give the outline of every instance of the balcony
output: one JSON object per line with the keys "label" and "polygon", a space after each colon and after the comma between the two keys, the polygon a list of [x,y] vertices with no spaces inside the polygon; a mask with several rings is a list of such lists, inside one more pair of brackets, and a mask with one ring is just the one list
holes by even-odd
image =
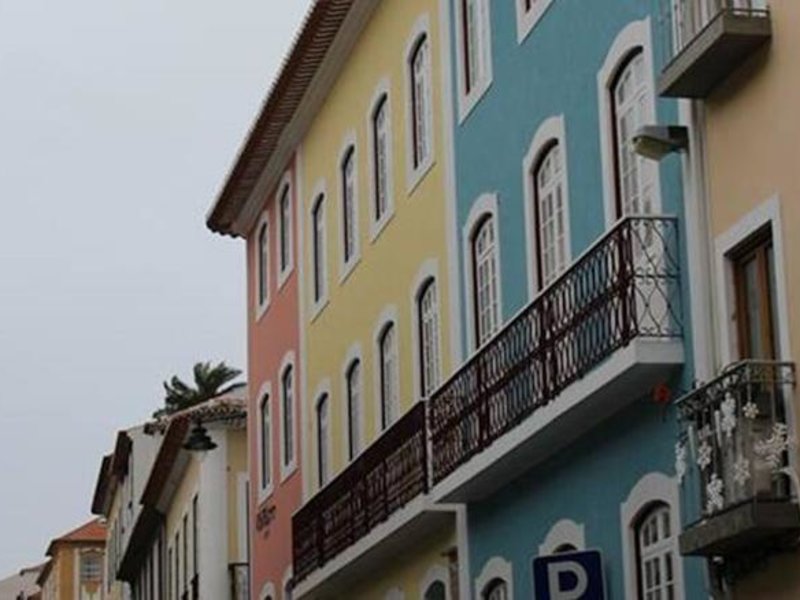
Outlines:
{"label": "balcony", "polygon": [[306,503],[292,518],[294,586],[294,598],[300,599],[314,592],[314,596],[345,597],[348,584],[355,578],[371,572],[372,567],[404,550],[403,544],[429,532],[439,525],[444,517],[441,513],[427,513],[424,509],[428,487],[427,442],[425,404],[421,401],[389,428],[350,465]]}
{"label": "balcony", "polygon": [[684,360],[681,332],[677,221],[670,217],[627,217],[596,242],[573,265],[517,315],[432,396],[429,402],[433,490],[436,501],[464,501],[479,499],[522,473],[628,404],[649,393],[657,383],[664,381]]}
{"label": "balcony", "polygon": [[229,571],[231,590],[231,600],[250,600],[249,563],[233,563],[229,565]]}
{"label": "balcony", "polygon": [[670,2],[670,8],[666,9],[665,30],[671,38],[672,52],[658,80],[659,95],[672,97],[704,98],[750,56],[772,38],[771,18],[765,0],[665,0]]}
{"label": "balcony", "polygon": [[746,361],[731,366],[713,381],[689,394],[679,401],[681,436],[676,449],[676,466],[684,491],[700,501],[703,518],[685,528],[679,539],[681,554],[705,556],[731,556],[780,543],[782,539],[794,540],[800,532],[800,512],[792,492],[792,482],[797,483],[796,475],[788,466],[793,442],[790,437],[787,412],[795,382],[795,366],[790,363]]}

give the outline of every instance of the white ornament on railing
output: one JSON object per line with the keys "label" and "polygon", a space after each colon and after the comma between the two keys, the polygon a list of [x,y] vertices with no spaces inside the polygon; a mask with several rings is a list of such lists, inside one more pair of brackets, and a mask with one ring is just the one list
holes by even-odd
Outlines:
{"label": "white ornament on railing", "polygon": [[772,433],[768,438],[755,442],[754,447],[755,453],[774,471],[778,471],[783,465],[783,454],[792,448],[796,445],[795,441],[788,435],[788,425],[781,423],[775,423],[772,429]]}
{"label": "white ornament on railing", "polygon": [[744,415],[747,419],[753,420],[757,418],[759,414],[759,408],[754,402],[750,401],[744,405],[742,411]]}
{"label": "white ornament on railing", "polygon": [[712,459],[712,447],[704,440],[698,449],[698,454],[697,463],[701,470],[705,470],[710,464]]}
{"label": "white ornament on railing", "polygon": [[687,456],[687,448],[683,443],[677,442],[675,446],[675,468],[679,483],[682,484],[687,470],[687,466],[686,462]]}
{"label": "white ornament on railing", "polygon": [[728,439],[731,439],[737,424],[736,409],[736,401],[732,394],[728,393],[725,400],[721,403],[720,407],[722,415],[721,424],[721,429],[726,435]]}
{"label": "white ornament on railing", "polygon": [[708,513],[712,513],[716,510],[722,510],[724,506],[723,486],[723,482],[716,473],[712,473],[711,478],[706,487],[707,498],[706,511]]}
{"label": "white ornament on railing", "polygon": [[713,435],[713,431],[710,424],[705,424],[702,428],[698,429],[697,434],[699,440],[705,440]]}
{"label": "white ornament on railing", "polygon": [[738,485],[743,486],[751,479],[750,462],[745,456],[740,456],[735,462],[733,466],[733,479]]}

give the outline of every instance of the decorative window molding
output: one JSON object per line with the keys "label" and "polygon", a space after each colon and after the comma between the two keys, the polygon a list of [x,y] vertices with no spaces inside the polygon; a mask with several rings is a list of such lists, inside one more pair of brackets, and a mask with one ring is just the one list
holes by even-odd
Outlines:
{"label": "decorative window molding", "polygon": [[359,191],[358,157],[355,131],[350,131],[345,135],[340,152],[339,171],[339,218],[340,224],[339,231],[340,249],[339,282],[341,286],[360,260]]}
{"label": "decorative window molding", "polygon": [[[375,413],[375,428],[378,436],[399,417],[400,411],[399,400],[401,396],[400,360],[399,349],[399,326],[397,308],[393,305],[385,308],[381,313],[373,331],[374,365],[374,396],[378,403]],[[391,339],[387,339],[387,332]]]}
{"label": "decorative window molding", "polygon": [[[597,80],[604,201],[607,230],[618,220],[618,204],[617,179],[618,175],[617,142],[617,122],[612,95],[619,76],[634,56],[641,52],[642,60],[641,67],[644,87],[642,94],[645,98],[643,113],[639,117],[644,124],[656,124],[657,120],[651,34],[651,22],[649,17],[639,21],[630,22],[618,35],[612,44],[601,68],[597,74]],[[658,164],[636,156],[637,167],[647,171],[651,181],[650,213],[661,214],[661,197],[660,180]]]}
{"label": "decorative window molding", "polygon": [[676,600],[684,600],[684,584],[683,561],[678,548],[678,534],[681,530],[679,486],[675,479],[658,472],[651,472],[641,478],[632,489],[628,497],[620,506],[620,520],[621,524],[625,593],[626,598],[639,598],[637,543],[637,528],[642,516],[654,505],[662,504],[669,507],[671,520],[670,529],[672,533],[673,547],[672,551]]}
{"label": "decorative window molding", "polygon": [[311,295],[311,321],[315,320],[327,304],[328,300],[328,269],[327,238],[327,192],[325,182],[323,181],[316,186],[312,195],[311,209],[309,219],[310,230],[311,256],[311,279],[309,288]]}
{"label": "decorative window molding", "polygon": [[274,584],[271,582],[267,582],[263,585],[258,597],[261,600],[277,600],[277,597]]}
{"label": "decorative window molding", "polygon": [[273,490],[272,445],[272,413],[270,404],[272,396],[271,382],[265,382],[259,390],[258,399],[258,460],[258,493],[259,505],[270,496]]}
{"label": "decorative window molding", "polygon": [[517,25],[517,39],[520,44],[525,40],[549,8],[553,0],[515,0],[516,5]]}
{"label": "decorative window molding", "polygon": [[297,402],[297,383],[298,379],[295,366],[296,362],[294,352],[290,351],[285,354],[280,366],[280,400],[279,404],[281,437],[280,441],[281,461],[281,481],[283,482],[297,470],[297,435],[298,427],[296,406]]}
{"label": "decorative window molding", "polygon": [[507,584],[508,596],[509,600],[514,599],[513,586],[513,573],[512,564],[501,557],[495,556],[486,563],[475,581],[475,597],[481,600],[484,600],[488,586],[496,580],[502,580]]}
{"label": "decorative window molding", "polygon": [[423,600],[429,600],[428,592],[432,586],[439,583],[444,586],[445,594],[444,598],[448,600],[451,598],[450,581],[450,574],[447,568],[441,565],[433,565],[428,570],[420,582],[418,593],[418,597]]}
{"label": "decorative window molding", "polygon": [[459,124],[464,121],[489,88],[493,79],[491,40],[490,0],[453,0],[455,4],[455,16],[456,20],[455,35],[457,53],[456,68],[458,83],[458,98]]}
{"label": "decorative window molding", "polygon": [[315,433],[317,485],[320,490],[332,479],[333,468],[331,462],[333,454],[332,449],[333,444],[331,430],[332,405],[330,387],[330,381],[326,378],[318,387],[314,396],[315,416]]}
{"label": "decorative window molding", "polygon": [[393,148],[391,94],[389,77],[385,77],[379,82],[373,95],[366,121],[368,136],[368,157],[370,220],[370,241],[374,242],[394,215]]}
{"label": "decorative window molding", "polygon": [[[426,398],[441,382],[442,367],[441,300],[441,289],[438,276],[438,261],[432,258],[424,261],[415,277],[410,297],[413,314],[411,335],[412,343],[412,354],[414,362],[413,379],[415,397]],[[434,295],[422,297],[426,293]]]}
{"label": "decorative window molding", "polygon": [[[467,337],[469,348],[474,351],[494,334],[502,325],[502,313],[501,256],[498,205],[498,199],[496,194],[484,194],[474,202],[462,231],[462,237],[464,264],[464,279],[466,283]],[[477,312],[479,308],[476,304],[476,289],[475,266],[473,258],[475,237],[488,218],[492,220],[494,243],[494,290],[496,309],[493,313],[494,325],[492,330],[481,341],[477,325],[478,321]]]}
{"label": "decorative window molding", "polygon": [[406,172],[408,196],[412,194],[414,190],[433,165],[434,157],[433,95],[432,80],[433,49],[429,28],[429,17],[426,13],[417,20],[408,39],[406,50],[406,126],[407,167]]}
{"label": "decorative window molding", "polygon": [[291,564],[284,573],[281,584],[283,593],[282,600],[292,600],[293,596],[293,589],[292,582],[293,572]]}
{"label": "decorative window molding", "polygon": [[[364,397],[364,366],[361,348],[361,344],[355,343],[349,348],[342,365],[342,397],[344,398],[343,429],[347,434],[347,443],[343,444],[345,465],[355,459],[365,447],[365,439],[364,414],[365,410]],[[353,403],[355,403],[356,415],[351,414]],[[351,389],[351,383],[358,384],[356,390]],[[358,370],[357,374],[353,372],[354,368]],[[352,377],[357,377],[358,381],[354,381]],[[356,395],[351,395],[354,390]]]}
{"label": "decorative window molding", "polygon": [[585,530],[584,525],[575,522],[569,519],[562,519],[555,523],[551,528],[538,548],[538,552],[540,556],[549,555],[558,552],[561,547],[569,545],[578,550],[584,550],[586,546],[585,541]]}
{"label": "decorative window molding", "polygon": [[259,321],[269,307],[271,294],[270,293],[270,233],[268,211],[265,210],[255,230],[256,234],[254,241],[254,298],[256,310],[255,320]]}
{"label": "decorative window molding", "polygon": [[568,162],[564,115],[550,117],[543,121],[537,130],[522,164],[523,189],[525,196],[524,209],[525,213],[526,247],[528,270],[528,292],[531,300],[541,291],[538,283],[540,279],[538,254],[540,243],[540,234],[535,203],[540,202],[536,180],[542,161],[553,147],[558,146],[560,163],[559,180],[562,195],[564,259],[558,272],[562,272],[572,261],[570,225]]}
{"label": "decorative window molding", "polygon": [[278,249],[277,254],[278,290],[282,289],[294,268],[294,208],[295,204],[291,173],[287,171],[284,175],[279,186],[275,204],[278,224]]}

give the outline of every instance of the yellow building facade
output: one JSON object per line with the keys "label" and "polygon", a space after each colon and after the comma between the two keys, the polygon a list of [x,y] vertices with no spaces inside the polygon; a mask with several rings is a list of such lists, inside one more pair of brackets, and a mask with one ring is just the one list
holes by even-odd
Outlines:
{"label": "yellow building facade", "polygon": [[104,524],[99,520],[95,519],[66,534],[52,540],[47,550],[48,561],[38,576],[37,583],[41,587],[42,600],[103,600],[104,582],[103,570],[106,532]]}

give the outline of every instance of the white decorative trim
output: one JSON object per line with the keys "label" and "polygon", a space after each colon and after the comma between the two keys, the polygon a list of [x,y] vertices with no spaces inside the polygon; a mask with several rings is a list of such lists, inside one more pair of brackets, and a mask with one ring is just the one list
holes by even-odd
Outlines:
{"label": "white decorative trim", "polygon": [[636,534],[635,528],[639,518],[648,507],[654,503],[662,503],[669,506],[671,519],[670,528],[673,540],[673,548],[675,600],[684,600],[684,576],[683,561],[678,548],[678,535],[681,529],[679,486],[676,479],[657,472],[652,472],[645,475],[635,484],[627,498],[620,506],[620,516],[623,557],[625,593],[625,598],[636,598],[638,593],[637,575]]}
{"label": "white decorative trim", "polygon": [[585,528],[583,524],[579,524],[569,519],[561,519],[553,525],[538,548],[539,556],[554,554],[559,547],[569,544],[578,550],[584,550],[586,546],[585,539]]}
{"label": "white decorative trim", "polygon": [[779,196],[774,196],[756,207],[714,240],[716,277],[717,286],[720,292],[717,296],[717,315],[722,365],[726,365],[740,358],[736,336],[735,315],[736,308],[733,267],[728,258],[729,254],[754,234],[766,227],[771,228],[775,262],[776,303],[778,310],[776,327],[779,345],[779,360],[791,360],[790,327],[786,282],[787,278],[785,267],[783,231]]}
{"label": "white decorative trim", "polygon": [[[274,488],[274,471],[273,467],[274,457],[274,446],[272,432],[274,430],[273,423],[273,412],[271,404],[272,400],[272,391],[271,382],[267,381],[262,385],[256,398],[256,410],[257,427],[256,425],[258,443],[257,448],[258,457],[257,462],[258,468],[257,477],[258,483],[257,487],[258,491],[258,505],[262,504],[272,493]],[[269,437],[270,445],[269,451],[270,463],[268,466],[269,477],[270,481],[266,486],[263,480],[262,475],[264,471],[263,466],[263,453],[262,449],[264,441],[264,437],[262,413],[262,406],[265,396],[269,405],[270,427]]]}
{"label": "white decorative trim", "polygon": [[490,87],[493,81],[492,54],[492,38],[490,8],[491,0],[479,0],[479,46],[478,50],[481,67],[481,78],[474,83],[468,94],[465,89],[465,62],[464,49],[462,0],[455,0],[455,36],[456,50],[455,55],[457,79],[458,109],[459,124],[463,123]]}
{"label": "white decorative trim", "polygon": [[328,473],[326,473],[326,485],[333,479],[335,470],[332,465],[333,455],[333,437],[331,429],[333,422],[333,399],[331,388],[330,379],[326,377],[320,381],[312,397],[313,415],[313,427],[314,437],[312,451],[313,458],[310,462],[312,469],[313,486],[317,491],[321,490],[324,486],[320,486],[319,474],[320,470],[319,459],[319,425],[318,412],[319,402],[324,395],[327,395],[328,401],[328,433],[327,437],[328,465]]}
{"label": "white decorative trim", "polygon": [[271,598],[271,600],[277,600],[274,584],[268,581],[263,585],[258,597],[259,600],[266,600],[267,598]]}
{"label": "white decorative trim", "polygon": [[[360,230],[359,207],[359,187],[358,150],[355,130],[349,130],[344,136],[340,148],[337,166],[338,177],[339,249],[339,285],[343,284],[360,260]],[[347,154],[352,148],[353,172],[353,207],[354,229],[353,253],[349,260],[345,261],[345,251],[344,247],[345,241],[345,222],[344,183],[342,167]]]}
{"label": "white decorative trim", "polygon": [[[254,253],[254,306],[256,307],[255,320],[257,323],[261,319],[269,307],[271,299],[271,291],[270,264],[272,252],[270,247],[272,234],[270,230],[269,213],[268,209],[265,209],[255,228],[253,255]],[[262,227],[266,228],[267,253],[265,269],[266,289],[264,302],[260,298],[260,266],[261,262],[260,234]]]}
{"label": "white decorative trim", "polygon": [[360,343],[357,342],[352,344],[348,350],[342,363],[341,371],[343,407],[342,414],[343,430],[344,434],[343,453],[343,464],[348,464],[352,461],[349,456],[349,439],[350,431],[348,385],[348,371],[355,360],[359,362],[361,371],[360,376],[359,415],[358,432],[360,442],[359,455],[367,446],[365,439],[365,387],[364,383],[365,377],[365,367]]}
{"label": "white decorative trim", "polygon": [[[294,269],[295,259],[294,233],[295,219],[295,210],[296,204],[294,190],[292,183],[291,171],[286,171],[277,189],[277,193],[275,202],[276,222],[278,223],[277,232],[277,246],[276,259],[278,278],[278,290],[282,289]],[[282,234],[281,221],[283,217],[281,201],[285,189],[288,189],[289,207],[289,222],[286,229],[288,240],[288,262],[285,268],[282,268],[281,261],[281,251],[283,243]]]}
{"label": "white decorative trim", "polygon": [[[379,81],[373,94],[366,117],[368,151],[367,156],[369,193],[367,195],[370,207],[369,211],[370,219],[369,235],[370,243],[374,242],[390,221],[394,213],[394,175],[392,111],[391,82],[387,75]],[[387,208],[380,220],[376,218],[375,143],[374,134],[374,116],[379,103],[385,95],[386,101],[387,135]]]}
{"label": "white decorative trim", "polygon": [[[297,251],[297,263],[298,267],[297,284],[298,288],[297,292],[298,302],[297,310],[298,330],[298,356],[306,357],[306,330],[308,322],[306,318],[306,308],[308,300],[306,289],[307,283],[305,276],[306,266],[306,260],[304,255],[305,241],[305,228],[306,210],[303,204],[304,194],[304,179],[305,171],[303,149],[302,144],[297,147],[295,158],[295,170],[297,186],[296,195],[298,206],[296,213],[298,220],[296,231],[298,236]],[[301,363],[299,380],[300,384],[299,395],[300,416],[299,431],[300,454],[298,458],[301,466],[302,500],[304,501],[309,497],[311,488],[308,464],[308,432],[307,423],[309,423],[308,411],[309,407],[307,391],[309,386],[307,371]],[[251,545],[255,543],[251,539]]]}
{"label": "white decorative trim", "polygon": [[486,563],[475,581],[475,598],[482,599],[484,590],[489,583],[496,579],[500,579],[506,582],[508,587],[508,596],[509,600],[513,600],[514,596],[513,587],[513,571],[512,564],[499,556],[494,556]]}
{"label": "white decorative trim", "polygon": [[445,588],[445,597],[447,600],[451,599],[450,581],[450,575],[448,569],[441,565],[436,564],[431,566],[420,581],[418,591],[418,596],[421,600],[425,600],[425,593],[431,585],[437,582],[441,582]]}
{"label": "white decorative trim", "polygon": [[[397,403],[402,397],[402,380],[400,368],[400,328],[397,307],[393,305],[388,305],[381,312],[373,328],[372,344],[373,352],[373,380],[374,398],[376,402],[375,411],[375,440],[381,435],[384,430],[382,424],[381,358],[380,339],[385,327],[391,323],[395,329],[395,333],[397,380]],[[401,406],[395,406],[396,413],[399,418]]]}
{"label": "white decorative trim", "polygon": [[438,368],[440,379],[443,372],[442,357],[442,342],[441,327],[442,323],[441,298],[441,287],[438,272],[438,260],[434,258],[427,258],[421,265],[413,281],[410,291],[410,303],[412,316],[411,323],[412,356],[413,362],[412,374],[413,384],[413,397],[415,401],[422,396],[421,384],[422,380],[419,331],[420,326],[419,319],[419,297],[423,287],[428,281],[432,280],[436,286],[436,293],[438,336],[437,344],[439,349],[438,356],[439,363]]}
{"label": "white decorative trim", "polygon": [[539,292],[536,283],[539,276],[536,257],[539,233],[536,229],[533,204],[536,200],[535,184],[533,173],[543,155],[544,151],[549,149],[552,142],[557,144],[561,154],[565,227],[564,234],[566,242],[565,268],[572,262],[572,245],[571,230],[568,160],[564,114],[545,119],[540,125],[533,138],[529,149],[522,162],[522,171],[524,198],[528,287],[529,300],[533,300]]}
{"label": "white decorative trim", "polygon": [[539,21],[544,15],[552,3],[552,0],[533,0],[533,5],[529,11],[524,8],[525,0],[515,0],[517,21],[517,40],[519,44],[523,43]]}
{"label": "white decorative trim", "polygon": [[475,352],[477,344],[476,339],[474,307],[473,302],[475,284],[472,269],[472,239],[476,228],[487,215],[492,217],[495,229],[495,237],[497,264],[498,321],[498,326],[502,328],[503,316],[501,260],[500,227],[498,211],[498,196],[494,193],[485,193],[474,201],[462,230],[462,250],[465,290],[466,323],[468,352],[468,356]]}
{"label": "white decorative trim", "polygon": [[329,296],[328,265],[329,260],[328,243],[328,211],[329,197],[327,191],[326,181],[322,179],[315,186],[310,199],[309,222],[312,230],[315,226],[313,214],[317,203],[318,198],[322,197],[323,209],[323,229],[321,242],[323,258],[321,266],[321,280],[323,284],[322,294],[319,299],[314,299],[314,279],[316,267],[313,247],[314,231],[311,232],[312,245],[310,249],[311,268],[310,303],[312,307],[310,321],[313,322],[327,305]]}
{"label": "white decorative trim", "polygon": [[[420,16],[415,23],[407,40],[404,54],[405,90],[404,102],[406,117],[406,177],[407,195],[411,196],[418,185],[434,164],[435,146],[435,140],[433,120],[433,113],[434,95],[432,69],[433,61],[433,41],[429,31],[430,16],[426,13]],[[413,79],[411,64],[412,54],[418,41],[423,35],[427,37],[429,47],[428,78],[428,87],[430,95],[427,104],[427,129],[429,137],[429,151],[423,162],[415,168],[414,163],[413,122],[412,97]]]}
{"label": "white decorative trim", "polygon": [[[293,350],[289,350],[285,354],[281,362],[278,373],[279,389],[279,406],[278,410],[280,422],[279,427],[280,435],[279,444],[281,484],[297,470],[298,445],[297,440],[298,424],[296,407],[298,395],[297,384],[297,374],[295,354]],[[284,426],[285,422],[284,407],[284,375],[287,368],[291,368],[292,401],[291,405],[293,434],[292,439],[292,460],[287,464],[285,454],[285,443],[286,432]]]}
{"label": "white decorative trim", "polygon": [[405,600],[405,596],[402,590],[398,587],[394,587],[388,591],[384,597],[384,600]]}
{"label": "white decorative trim", "polygon": [[[616,205],[614,129],[615,125],[612,121],[612,109],[610,99],[610,87],[623,63],[636,48],[641,48],[644,61],[644,69],[649,101],[645,107],[645,122],[656,125],[657,121],[650,16],[642,20],[629,23],[617,36],[612,44],[601,68],[597,74],[597,81],[602,173],[606,228],[610,229],[616,221]],[[656,174],[653,184],[653,214],[661,214],[662,208],[659,166],[655,165]]]}

